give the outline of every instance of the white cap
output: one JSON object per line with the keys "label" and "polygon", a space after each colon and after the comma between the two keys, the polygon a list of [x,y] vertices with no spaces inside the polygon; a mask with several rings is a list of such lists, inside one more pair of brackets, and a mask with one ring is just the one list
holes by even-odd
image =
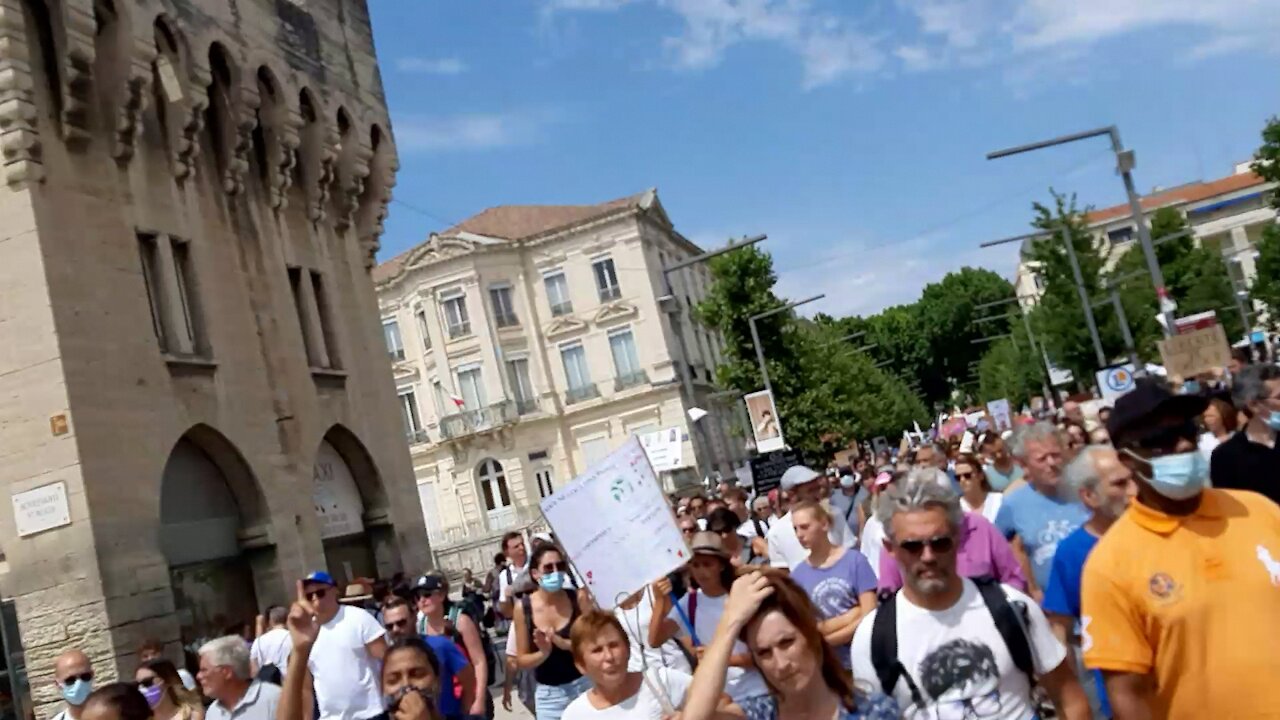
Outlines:
{"label": "white cap", "polygon": [[807,467],[800,465],[796,465],[787,469],[782,476],[780,482],[782,490],[790,491],[802,485],[812,482],[821,478],[818,473]]}

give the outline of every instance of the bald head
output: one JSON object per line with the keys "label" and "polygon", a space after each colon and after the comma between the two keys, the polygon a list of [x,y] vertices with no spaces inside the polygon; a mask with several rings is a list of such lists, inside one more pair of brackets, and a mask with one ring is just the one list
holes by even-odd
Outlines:
{"label": "bald head", "polygon": [[86,654],[76,648],[64,652],[55,659],[55,675],[59,682],[69,677],[92,672],[92,665]]}

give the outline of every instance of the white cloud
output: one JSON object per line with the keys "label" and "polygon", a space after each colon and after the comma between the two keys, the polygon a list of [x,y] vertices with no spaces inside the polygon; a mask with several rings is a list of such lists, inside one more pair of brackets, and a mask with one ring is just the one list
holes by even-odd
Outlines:
{"label": "white cloud", "polygon": [[402,72],[437,75],[458,75],[467,71],[468,67],[465,62],[458,58],[450,57],[438,58],[405,57],[398,60],[396,64],[397,69]]}
{"label": "white cloud", "polygon": [[403,152],[435,152],[472,151],[533,144],[542,140],[550,127],[565,120],[563,113],[552,110],[521,110],[505,112],[483,113],[467,113],[444,116],[397,116],[394,120],[397,148]]}

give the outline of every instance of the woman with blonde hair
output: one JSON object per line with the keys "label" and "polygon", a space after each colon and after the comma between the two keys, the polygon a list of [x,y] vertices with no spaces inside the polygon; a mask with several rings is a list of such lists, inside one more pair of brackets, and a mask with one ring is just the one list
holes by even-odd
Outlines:
{"label": "woman with blonde hair", "polygon": [[858,550],[833,545],[828,536],[832,517],[822,505],[803,501],[792,509],[793,526],[801,546],[809,551],[808,557],[792,570],[791,577],[807,594],[820,614],[819,628],[827,644],[835,649],[844,668],[851,668],[850,643],[858,623],[876,607],[877,576],[866,557]]}
{"label": "woman with blonde hair", "polygon": [[841,664],[833,648],[824,639],[815,619],[817,612],[800,586],[776,570],[750,572],[738,578],[732,587],[715,635],[703,653],[683,710],[683,720],[710,720],[717,710],[723,691],[726,671],[736,643],[744,642],[770,693],[739,704],[749,720],[896,720],[899,716],[896,701],[882,694],[856,690],[853,677]]}
{"label": "woman with blonde hair", "polygon": [[199,694],[186,688],[173,663],[164,659],[155,659],[140,664],[135,673],[135,681],[139,690],[153,711],[153,715],[156,720],[203,720],[204,710]]}

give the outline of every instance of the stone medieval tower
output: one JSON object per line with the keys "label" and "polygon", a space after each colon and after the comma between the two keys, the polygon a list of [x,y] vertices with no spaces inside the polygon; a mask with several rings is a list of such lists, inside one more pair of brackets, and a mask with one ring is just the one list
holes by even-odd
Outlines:
{"label": "stone medieval tower", "polygon": [[424,570],[428,561],[426,535],[369,275],[398,166],[364,0],[0,0],[0,485],[13,501],[0,503],[0,608],[10,685],[21,706],[43,718],[57,708],[51,661],[66,647],[88,652],[102,681],[134,669],[138,644],[149,637],[166,643],[170,658],[290,597],[294,581],[310,569],[328,569],[340,581]]}

